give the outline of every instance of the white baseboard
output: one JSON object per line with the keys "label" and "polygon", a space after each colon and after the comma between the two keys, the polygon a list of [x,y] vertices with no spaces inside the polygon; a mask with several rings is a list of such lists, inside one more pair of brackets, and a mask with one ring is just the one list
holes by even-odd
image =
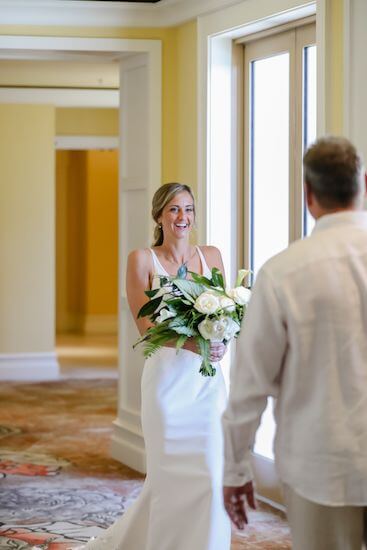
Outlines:
{"label": "white baseboard", "polygon": [[7,354],[0,354],[0,380],[15,381],[38,381],[55,380],[59,379],[59,366],[56,354],[55,352],[46,352],[42,353],[29,353]]}
{"label": "white baseboard", "polygon": [[84,332],[87,334],[117,334],[118,320],[116,315],[86,315],[84,322]]}
{"label": "white baseboard", "polygon": [[142,434],[132,425],[123,422],[118,418],[113,423],[113,432],[111,448],[111,456],[120,462],[141,473],[146,473],[146,461],[144,440]]}

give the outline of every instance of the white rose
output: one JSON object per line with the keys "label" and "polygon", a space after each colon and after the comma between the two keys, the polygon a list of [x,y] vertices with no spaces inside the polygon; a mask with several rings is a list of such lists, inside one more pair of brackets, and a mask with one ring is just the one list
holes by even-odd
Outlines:
{"label": "white rose", "polygon": [[218,296],[215,295],[209,292],[204,292],[195,300],[194,308],[201,313],[208,315],[216,312],[220,307],[220,302]]}
{"label": "white rose", "polygon": [[220,299],[220,304],[221,308],[228,312],[231,312],[235,310],[235,303],[232,298],[230,298],[226,296],[221,296]]}
{"label": "white rose", "polygon": [[224,334],[224,339],[228,341],[232,339],[240,330],[240,325],[230,317],[226,317],[224,320],[226,326]]}
{"label": "white rose", "polygon": [[160,324],[161,323],[166,320],[172,317],[175,317],[176,314],[166,309],[161,309],[160,312],[159,316],[156,319],[156,323]]}
{"label": "white rose", "polygon": [[207,318],[198,325],[198,329],[202,337],[207,340],[221,342],[223,338],[222,337],[222,332],[218,330],[220,327],[217,321],[212,320]]}
{"label": "white rose", "polygon": [[239,286],[234,288],[227,291],[227,294],[238,304],[242,306],[247,305],[250,299],[251,295],[251,291],[243,286]]}
{"label": "white rose", "polygon": [[201,322],[198,327],[200,333],[203,338],[212,342],[221,342],[224,340],[229,340],[240,330],[240,326],[230,317],[221,317],[216,320],[206,319]]}

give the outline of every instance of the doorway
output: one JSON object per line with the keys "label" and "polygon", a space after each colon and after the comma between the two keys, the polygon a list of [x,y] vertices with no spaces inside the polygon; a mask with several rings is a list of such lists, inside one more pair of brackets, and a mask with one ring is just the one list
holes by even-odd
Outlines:
{"label": "doorway", "polygon": [[88,141],[80,137],[78,149],[61,149],[67,140],[60,140],[56,152],[56,316],[56,349],[62,377],[96,378],[117,377],[118,351],[117,329],[118,325],[118,149],[88,149]]}

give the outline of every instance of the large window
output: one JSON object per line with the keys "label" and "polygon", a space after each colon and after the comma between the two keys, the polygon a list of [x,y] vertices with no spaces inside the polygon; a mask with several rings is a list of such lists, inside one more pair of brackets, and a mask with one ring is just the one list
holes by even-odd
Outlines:
{"label": "large window", "polygon": [[314,220],[308,215],[304,202],[302,178],[302,156],[305,149],[316,137],[316,52],[314,23],[269,37],[253,40],[245,44],[245,68],[244,72],[245,88],[245,143],[244,166],[245,183],[244,228],[244,254],[246,263],[251,266],[254,280],[259,269],[267,259],[287,247],[290,242],[311,232]]}
{"label": "large window", "polygon": [[[309,24],[263,38],[252,37],[244,43],[244,126],[245,130],[244,151],[244,234],[243,245],[245,265],[249,265],[253,273],[253,283],[260,268],[269,258],[287,247],[289,243],[310,233],[314,223],[305,206],[302,176],[302,158],[304,150],[316,137],[316,53],[314,24]],[[273,459],[272,445],[275,428],[272,412],[273,404],[269,399],[268,407],[262,418],[262,422],[257,434],[254,452],[267,459]]]}

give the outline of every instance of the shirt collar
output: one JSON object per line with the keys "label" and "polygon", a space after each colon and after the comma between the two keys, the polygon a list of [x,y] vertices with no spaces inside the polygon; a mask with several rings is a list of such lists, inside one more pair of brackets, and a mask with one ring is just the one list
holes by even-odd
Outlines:
{"label": "shirt collar", "polygon": [[326,229],[337,226],[344,225],[358,225],[367,228],[367,211],[355,211],[349,210],[347,211],[338,212],[321,216],[316,222],[312,233],[317,232],[320,230]]}

